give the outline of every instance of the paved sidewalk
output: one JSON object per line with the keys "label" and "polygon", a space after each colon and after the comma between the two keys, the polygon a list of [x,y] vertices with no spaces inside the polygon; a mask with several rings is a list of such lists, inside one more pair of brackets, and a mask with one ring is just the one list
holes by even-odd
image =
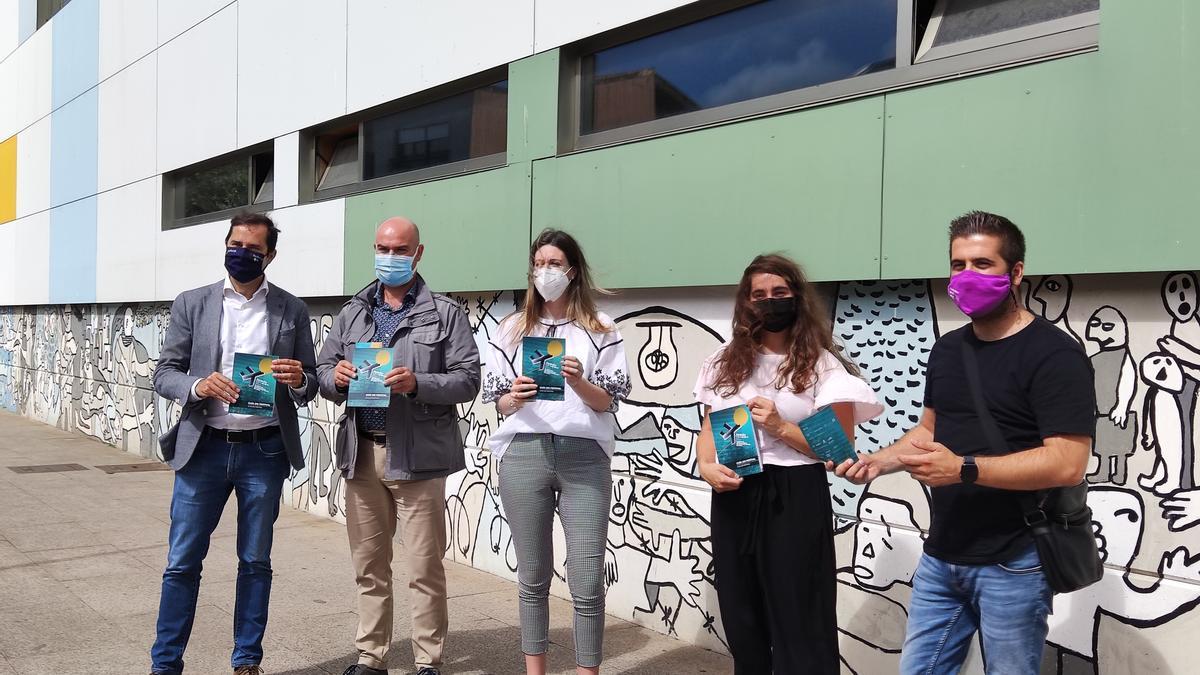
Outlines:
{"label": "paved sidewalk", "polygon": [[[166,547],[172,472],[166,471],[108,474],[94,467],[146,461],[86,438],[0,411],[0,675],[147,673]],[[336,523],[284,507],[277,525],[273,559],[275,574],[264,667],[271,674],[305,675],[338,674],[355,660],[352,644],[356,623],[353,582],[344,527]],[[515,584],[456,563],[447,563],[451,621],[445,673],[522,673]],[[206,675],[228,673],[236,567],[235,538],[236,503],[228,505],[206,561],[195,627],[187,655],[188,672]],[[733,669],[728,658],[609,616],[603,670],[610,673],[727,673]],[[570,603],[551,598],[551,672],[573,672]],[[401,561],[396,562],[398,597],[392,674],[411,672],[406,588]],[[75,463],[87,470],[44,473],[17,473],[7,467]]]}

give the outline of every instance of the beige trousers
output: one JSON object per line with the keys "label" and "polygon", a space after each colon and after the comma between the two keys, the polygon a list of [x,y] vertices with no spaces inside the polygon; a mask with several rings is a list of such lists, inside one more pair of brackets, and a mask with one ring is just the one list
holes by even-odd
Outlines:
{"label": "beige trousers", "polygon": [[448,621],[445,573],[442,560],[447,540],[444,513],[444,478],[406,481],[384,481],[386,446],[360,435],[354,478],[345,482],[347,529],[356,578],[359,625],[356,640],[360,664],[379,669],[387,669],[387,656],[393,633],[393,543],[398,523],[409,578],[413,651],[417,668],[441,666]]}

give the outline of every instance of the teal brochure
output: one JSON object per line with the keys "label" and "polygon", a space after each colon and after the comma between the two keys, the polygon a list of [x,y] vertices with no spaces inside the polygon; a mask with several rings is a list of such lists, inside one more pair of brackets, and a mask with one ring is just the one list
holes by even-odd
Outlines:
{"label": "teal brochure", "polygon": [[798,424],[809,446],[820,459],[840,464],[847,460],[858,460],[853,444],[843,430],[831,406],[825,406]]}
{"label": "teal brochure", "polygon": [[270,417],[274,415],[276,381],[272,371],[272,363],[277,357],[273,356],[241,353],[234,354],[232,381],[240,390],[237,402],[229,407],[229,413]]}
{"label": "teal brochure", "polygon": [[351,380],[349,385],[347,405],[351,407],[386,407],[390,404],[391,391],[384,383],[387,373],[393,369],[394,355],[393,350],[384,346],[382,342],[363,342],[355,344],[348,360],[357,368],[357,377]]}
{"label": "teal brochure", "polygon": [[741,477],[760,473],[762,469],[754,427],[750,412],[746,405],[740,405],[710,413],[710,422],[716,450],[717,461],[731,469]]}
{"label": "teal brochure", "polygon": [[522,374],[534,380],[538,387],[534,400],[559,401],[564,400],[565,382],[562,370],[563,358],[565,354],[565,338],[525,337],[522,341]]}

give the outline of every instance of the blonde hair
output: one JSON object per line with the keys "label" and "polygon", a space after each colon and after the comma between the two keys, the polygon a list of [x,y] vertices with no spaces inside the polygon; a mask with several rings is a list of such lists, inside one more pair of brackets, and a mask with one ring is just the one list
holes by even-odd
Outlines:
{"label": "blonde hair", "polygon": [[[573,237],[564,231],[549,228],[542,231],[531,244],[529,256],[529,266],[532,271],[537,251],[547,245],[556,247],[564,253],[568,265],[575,273],[564,292],[567,299],[566,318],[591,332],[606,333],[615,328],[600,319],[594,298],[595,294],[611,295],[611,292],[595,285],[581,247]],[[528,336],[541,321],[545,301],[537,291],[530,275],[523,307],[505,319],[505,323],[512,321],[509,328],[516,337]]]}

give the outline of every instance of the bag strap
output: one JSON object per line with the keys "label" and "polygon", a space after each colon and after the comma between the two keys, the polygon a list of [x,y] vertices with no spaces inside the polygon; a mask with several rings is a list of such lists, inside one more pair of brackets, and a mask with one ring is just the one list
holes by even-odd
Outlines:
{"label": "bag strap", "polygon": [[[984,398],[976,352],[969,336],[964,335],[962,342],[962,357],[964,369],[971,393],[976,413],[979,419],[989,446],[996,455],[1007,454],[1008,448]],[[1031,526],[1048,519],[1041,506],[1046,496],[1042,493],[1018,492],[1018,500],[1021,506],[1026,524]]]}

